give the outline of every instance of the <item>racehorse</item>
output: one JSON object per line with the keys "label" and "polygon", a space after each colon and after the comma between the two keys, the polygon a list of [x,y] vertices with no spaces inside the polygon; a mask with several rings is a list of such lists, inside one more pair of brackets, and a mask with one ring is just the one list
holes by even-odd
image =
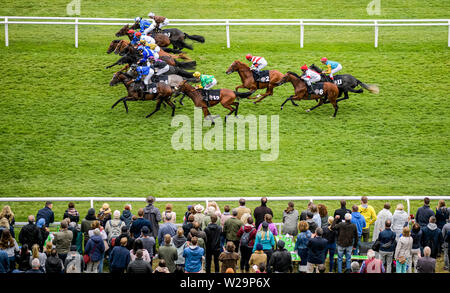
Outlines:
{"label": "racehorse", "polygon": [[[251,92],[241,93],[227,89],[220,89],[220,95],[218,100],[213,100],[209,101],[209,107],[213,107],[219,103],[221,103],[223,107],[231,111],[226,115],[225,120],[226,122],[227,117],[233,113],[237,116],[239,106],[239,102],[235,101],[237,97],[242,98],[248,98],[252,94]],[[186,81],[183,81],[175,90],[175,97],[182,93],[183,93],[190,97],[194,103],[195,107],[201,107],[205,118],[209,117],[214,123],[214,119],[210,116],[207,103],[203,100],[201,91],[195,88]],[[234,109],[232,105],[236,107]]]}
{"label": "racehorse", "polygon": [[236,92],[240,88],[245,88],[249,89],[252,93],[259,89],[267,88],[266,93],[265,93],[254,98],[248,98],[251,99],[256,99],[257,97],[261,97],[253,103],[255,104],[263,100],[266,96],[273,95],[273,88],[278,86],[284,75],[280,71],[274,70],[269,70],[269,82],[256,82],[250,69],[248,65],[236,59],[227,70],[225,74],[230,74],[237,71],[241,79],[242,84],[236,87],[235,90]]}
{"label": "racehorse", "polygon": [[335,110],[333,116],[335,118],[338,110],[337,99],[339,92],[337,86],[333,83],[327,82],[323,83],[323,90],[322,94],[313,94],[309,95],[307,90],[307,86],[304,80],[302,79],[295,73],[289,71],[284,76],[280,84],[287,82],[291,82],[294,86],[295,94],[286,99],[281,106],[281,111],[285,103],[290,100],[294,106],[298,106],[298,104],[294,103],[293,100],[300,100],[304,99],[306,100],[310,100],[314,99],[319,101],[317,105],[311,108],[306,110],[306,112],[309,112],[316,108],[320,106],[328,99],[333,106]]}
{"label": "racehorse", "polygon": [[184,40],[187,38],[198,42],[203,43],[205,42],[205,38],[203,36],[197,35],[191,35],[187,34],[176,28],[165,29],[161,30],[159,28],[155,28],[154,33],[155,36],[159,34],[163,34],[169,37],[172,45],[173,45],[174,49],[178,49],[180,50],[184,48],[188,49],[193,50],[193,47],[185,43]]}
{"label": "racehorse", "polygon": [[[169,48],[167,48],[171,43],[170,39],[165,35],[161,34],[158,34],[154,36],[155,42],[158,46],[167,50],[169,50]],[[132,34],[128,34],[129,29],[135,29],[135,27],[135,25],[131,26],[131,27],[127,24],[122,27],[115,35],[117,37],[124,36],[128,36],[129,40],[131,41],[133,37]],[[179,53],[182,51],[176,50],[177,51],[173,53]],[[138,27],[136,27],[136,28],[140,28]]]}
{"label": "racehorse", "polygon": [[128,114],[128,107],[126,101],[151,100],[157,100],[157,104],[155,110],[145,117],[148,118],[159,110],[162,102],[168,104],[172,108],[172,112],[171,116],[174,116],[175,110],[175,106],[170,99],[173,92],[170,86],[162,82],[156,83],[156,93],[143,92],[140,88],[140,85],[135,83],[130,75],[124,72],[118,71],[114,75],[110,82],[110,86],[114,86],[121,82],[123,83],[126,88],[128,93],[127,96],[123,97],[118,100],[112,105],[111,109],[113,109],[118,103],[123,102],[125,109]]}
{"label": "racehorse", "polygon": [[[339,97],[341,97],[343,92],[344,97],[337,100],[337,102],[342,100],[349,99],[348,92],[359,93],[363,93],[363,88],[373,93],[379,94],[379,88],[375,85],[368,85],[362,82],[349,74],[335,75],[334,77],[334,81],[328,76],[321,71],[323,70],[313,64],[308,67],[321,74],[321,82],[334,82],[337,86],[339,90]],[[354,88],[358,86],[359,84],[362,88],[355,90]]]}

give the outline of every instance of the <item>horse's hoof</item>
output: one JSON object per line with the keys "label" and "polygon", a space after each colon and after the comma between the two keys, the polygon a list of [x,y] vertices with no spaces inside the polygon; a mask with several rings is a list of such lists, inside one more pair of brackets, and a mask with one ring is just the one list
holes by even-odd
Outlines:
{"label": "horse's hoof", "polygon": [[309,109],[304,110],[307,112],[308,112],[312,111]]}
{"label": "horse's hoof", "polygon": [[281,107],[280,110],[283,110],[283,107]]}

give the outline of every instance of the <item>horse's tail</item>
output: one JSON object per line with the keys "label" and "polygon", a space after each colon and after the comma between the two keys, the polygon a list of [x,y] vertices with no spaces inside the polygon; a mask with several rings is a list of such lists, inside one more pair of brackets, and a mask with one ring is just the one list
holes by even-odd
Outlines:
{"label": "horse's tail", "polygon": [[205,38],[203,36],[197,35],[189,35],[186,33],[184,33],[185,37],[198,42],[203,43],[205,42]]}
{"label": "horse's tail", "polygon": [[378,94],[379,93],[379,89],[378,86],[374,85],[368,85],[364,83],[357,79],[356,80],[358,85],[361,85],[364,89],[368,90],[372,93]]}
{"label": "horse's tail", "polygon": [[248,92],[242,93],[235,91],[234,92],[238,98],[247,98],[252,95],[253,92],[249,91],[251,92]]}
{"label": "horse's tail", "polygon": [[195,69],[196,67],[196,61],[186,62],[180,62],[176,60],[175,61],[175,66],[180,67],[178,68],[189,69]]}

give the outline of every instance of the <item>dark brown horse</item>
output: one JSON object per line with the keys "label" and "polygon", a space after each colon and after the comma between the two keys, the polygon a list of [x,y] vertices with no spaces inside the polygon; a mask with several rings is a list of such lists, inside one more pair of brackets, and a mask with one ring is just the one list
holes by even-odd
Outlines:
{"label": "dark brown horse", "polygon": [[[156,44],[161,47],[166,47],[170,45],[171,43],[170,38],[167,36],[163,34],[157,34],[154,36],[155,42]],[[131,27],[127,24],[128,25],[124,25],[116,34],[115,33],[116,37],[124,36],[128,36],[130,38],[130,42],[132,40],[133,36],[130,34],[128,34],[129,29],[137,29],[137,27],[135,28],[135,24],[134,23]]]}
{"label": "dark brown horse", "polygon": [[[235,91],[228,89],[220,89],[220,96],[219,100],[209,101],[209,106],[211,107],[216,105],[220,103],[225,108],[231,111],[225,116],[225,122],[227,117],[233,113],[237,116],[239,106],[239,102],[235,101],[237,97],[242,98],[248,98],[252,94],[251,92],[243,93],[239,93]],[[191,98],[194,103],[195,107],[201,107],[205,118],[210,115],[207,103],[203,100],[201,92],[185,81],[182,81],[179,86],[174,89],[179,93],[181,92]],[[235,105],[235,108],[231,107]],[[210,119],[213,120],[213,118]]]}
{"label": "dark brown horse", "polygon": [[253,94],[257,89],[261,89],[268,88],[265,94],[249,99],[256,99],[257,97],[261,97],[253,103],[261,102],[266,96],[273,95],[273,88],[276,87],[283,77],[284,75],[280,71],[274,70],[269,70],[269,82],[256,82],[250,69],[248,65],[236,59],[227,70],[225,74],[230,74],[236,71],[238,72],[241,79],[242,84],[236,87],[235,89],[237,92],[239,88],[245,88],[249,89]]}
{"label": "dark brown horse", "polygon": [[126,88],[128,93],[127,96],[123,97],[118,100],[113,104],[112,109],[119,103],[123,101],[127,114],[128,112],[128,107],[126,101],[151,100],[157,100],[157,104],[155,110],[145,117],[147,118],[149,117],[159,110],[161,105],[163,102],[169,105],[172,109],[172,116],[174,116],[175,110],[175,106],[170,99],[172,95],[172,90],[170,86],[162,82],[157,83],[157,93],[151,93],[141,91],[139,85],[135,84],[131,76],[124,72],[118,71],[114,75],[110,82],[110,86],[114,86],[119,83],[123,83]]}
{"label": "dark brown horse", "polygon": [[290,82],[294,85],[295,94],[286,99],[281,106],[281,111],[285,103],[290,100],[294,106],[299,106],[292,101],[295,100],[318,100],[318,104],[311,108],[306,110],[307,113],[320,106],[328,99],[333,106],[335,110],[333,116],[334,118],[336,115],[338,110],[337,99],[339,94],[339,90],[334,83],[327,82],[323,83],[323,90],[322,94],[313,94],[309,95],[307,89],[305,81],[296,74],[292,72],[288,72],[283,78],[280,83],[280,85],[286,82]]}

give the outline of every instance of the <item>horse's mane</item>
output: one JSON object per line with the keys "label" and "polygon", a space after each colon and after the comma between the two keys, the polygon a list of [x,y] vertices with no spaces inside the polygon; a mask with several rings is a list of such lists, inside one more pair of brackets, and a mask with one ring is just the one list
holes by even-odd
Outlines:
{"label": "horse's mane", "polygon": [[312,64],[308,67],[319,73],[323,72],[322,71],[321,69],[314,64]]}
{"label": "horse's mane", "polygon": [[301,77],[297,74],[294,72],[290,71],[286,72],[300,79]]}

